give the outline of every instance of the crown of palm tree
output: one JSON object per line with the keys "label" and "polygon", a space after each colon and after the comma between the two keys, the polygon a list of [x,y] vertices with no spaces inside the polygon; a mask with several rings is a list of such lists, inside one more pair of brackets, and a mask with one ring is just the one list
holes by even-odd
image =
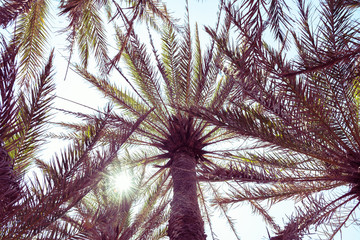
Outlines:
{"label": "crown of palm tree", "polygon": [[[118,107],[122,113],[129,117],[135,117],[152,110],[129,140],[130,144],[144,146],[144,154],[134,158],[133,164],[148,164],[153,163],[162,168],[150,177],[149,183],[155,181],[157,177],[169,173],[164,169],[173,167],[174,157],[179,152],[186,152],[197,160],[199,169],[215,166],[224,157],[221,152],[211,151],[205,147],[233,137],[232,133],[210,125],[206,121],[193,117],[187,110],[191,108],[209,107],[218,108],[224,102],[230,91],[227,78],[219,78],[219,69],[215,66],[217,61],[222,61],[216,54],[213,43],[204,58],[200,48],[200,41],[196,27],[195,38],[191,37],[189,24],[186,24],[179,35],[171,25],[165,25],[161,36],[162,48],[161,54],[158,53],[153,42],[153,36],[149,34],[153,55],[149,54],[146,45],[141,43],[135,32],[131,32],[129,42],[123,42],[125,35],[117,31],[119,46],[125,45],[123,58],[126,63],[131,78],[127,78],[127,72],[116,66],[117,71],[124,80],[120,84],[127,82],[129,87],[121,89],[117,83],[106,78],[95,77],[83,68],[77,67],[78,72],[88,81],[95,86]],[[206,177],[197,176],[204,180],[221,180],[217,176],[206,173]],[[200,201],[206,207],[204,195],[200,187]],[[203,214],[210,220],[207,210]],[[165,160],[162,166],[157,165]],[[201,176],[203,171],[197,171]],[[216,192],[216,188],[212,186],[213,191]],[[167,186],[166,191],[172,190]],[[206,183],[212,185],[211,181]]]}
{"label": "crown of palm tree", "polygon": [[[131,139],[133,143],[144,144],[164,150],[165,153],[157,155],[156,160],[170,158],[171,154],[184,147],[192,150],[199,159],[204,160],[205,146],[218,141],[220,136],[227,138],[219,128],[211,127],[203,121],[194,118],[184,110],[194,107],[218,106],[226,98],[223,86],[226,79],[218,80],[218,71],[215,67],[215,58],[211,49],[206,57],[202,59],[197,29],[195,40],[196,47],[193,52],[189,26],[184,27],[183,39],[177,39],[172,26],[166,26],[162,37],[162,48],[163,52],[161,57],[155,52],[155,62],[158,66],[153,66],[151,55],[147,52],[146,45],[142,44],[133,31],[129,41],[126,45],[124,57],[133,79],[128,79],[123,71],[119,68],[117,69],[121,75],[128,83],[137,96],[130,95],[128,89],[119,89],[117,85],[104,78],[98,78],[91,74],[81,67],[76,68],[81,75],[100,90],[115,103],[117,107],[130,117],[137,116],[152,109],[153,110],[139,128]],[[118,40],[124,39],[124,35],[118,31]]]}

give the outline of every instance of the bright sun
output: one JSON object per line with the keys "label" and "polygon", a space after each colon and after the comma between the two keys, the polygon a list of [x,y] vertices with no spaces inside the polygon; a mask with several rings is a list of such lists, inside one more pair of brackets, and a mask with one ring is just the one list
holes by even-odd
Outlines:
{"label": "bright sun", "polygon": [[120,193],[124,193],[130,190],[133,184],[131,176],[130,177],[127,173],[121,172],[123,173],[118,173],[110,178],[110,183],[113,187],[114,191]]}

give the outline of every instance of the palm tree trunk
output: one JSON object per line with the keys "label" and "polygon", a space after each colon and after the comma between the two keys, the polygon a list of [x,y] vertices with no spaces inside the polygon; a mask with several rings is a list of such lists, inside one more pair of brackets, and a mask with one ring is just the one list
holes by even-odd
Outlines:
{"label": "palm tree trunk", "polygon": [[197,196],[197,181],[195,168],[196,166],[196,160],[192,155],[185,150],[183,150],[175,153],[173,157],[172,156],[171,174],[173,182],[173,199],[171,205],[171,210],[168,231],[168,235],[171,240],[203,240],[207,238],[204,232],[204,223],[201,216]]}

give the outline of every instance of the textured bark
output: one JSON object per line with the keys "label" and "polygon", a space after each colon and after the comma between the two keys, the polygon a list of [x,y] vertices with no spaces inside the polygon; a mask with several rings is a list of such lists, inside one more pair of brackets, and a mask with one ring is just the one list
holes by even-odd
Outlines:
{"label": "textured bark", "polygon": [[175,153],[172,159],[171,172],[173,183],[173,191],[174,193],[171,205],[171,210],[168,230],[168,234],[171,240],[203,240],[207,238],[204,232],[204,223],[201,216],[197,196],[197,183],[195,167],[196,163],[195,157],[183,150]]}

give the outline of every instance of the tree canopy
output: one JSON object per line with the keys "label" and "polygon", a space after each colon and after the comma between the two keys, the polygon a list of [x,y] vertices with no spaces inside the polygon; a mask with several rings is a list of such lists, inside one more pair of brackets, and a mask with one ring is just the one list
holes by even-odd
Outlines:
{"label": "tree canopy", "polygon": [[[192,2],[184,1],[184,16],[181,23],[169,13],[166,3],[156,0],[145,1],[87,0],[26,0],[20,1],[2,0],[0,22],[2,38],[0,71],[0,239],[165,239],[217,239],[214,223],[215,214],[220,212],[230,226],[235,238],[240,239],[230,206],[246,203],[262,218],[270,239],[304,239],[315,234],[320,239],[336,239],[347,225],[356,225],[360,202],[359,71],[359,56],[358,1],[338,0],[305,1],[261,0],[219,1],[214,26],[205,25],[206,40],[200,37],[204,25],[192,24],[189,10]],[[72,71],[98,91],[108,103],[105,107],[88,112],[52,107],[60,95],[56,90],[58,68],[65,69],[65,81],[71,81],[66,72]],[[112,191],[113,175],[120,169],[133,173],[133,191],[123,194]],[[282,224],[270,214],[270,208],[281,201],[292,201],[296,204],[293,213]],[[64,21],[58,36],[66,41],[62,52],[52,49],[52,18]],[[62,140],[62,151],[40,158],[46,140],[50,138]],[[67,67],[57,65],[53,57],[61,52]],[[59,112],[64,116],[74,117],[74,122],[57,118]],[[54,134],[47,130],[52,126],[63,127]]]}

